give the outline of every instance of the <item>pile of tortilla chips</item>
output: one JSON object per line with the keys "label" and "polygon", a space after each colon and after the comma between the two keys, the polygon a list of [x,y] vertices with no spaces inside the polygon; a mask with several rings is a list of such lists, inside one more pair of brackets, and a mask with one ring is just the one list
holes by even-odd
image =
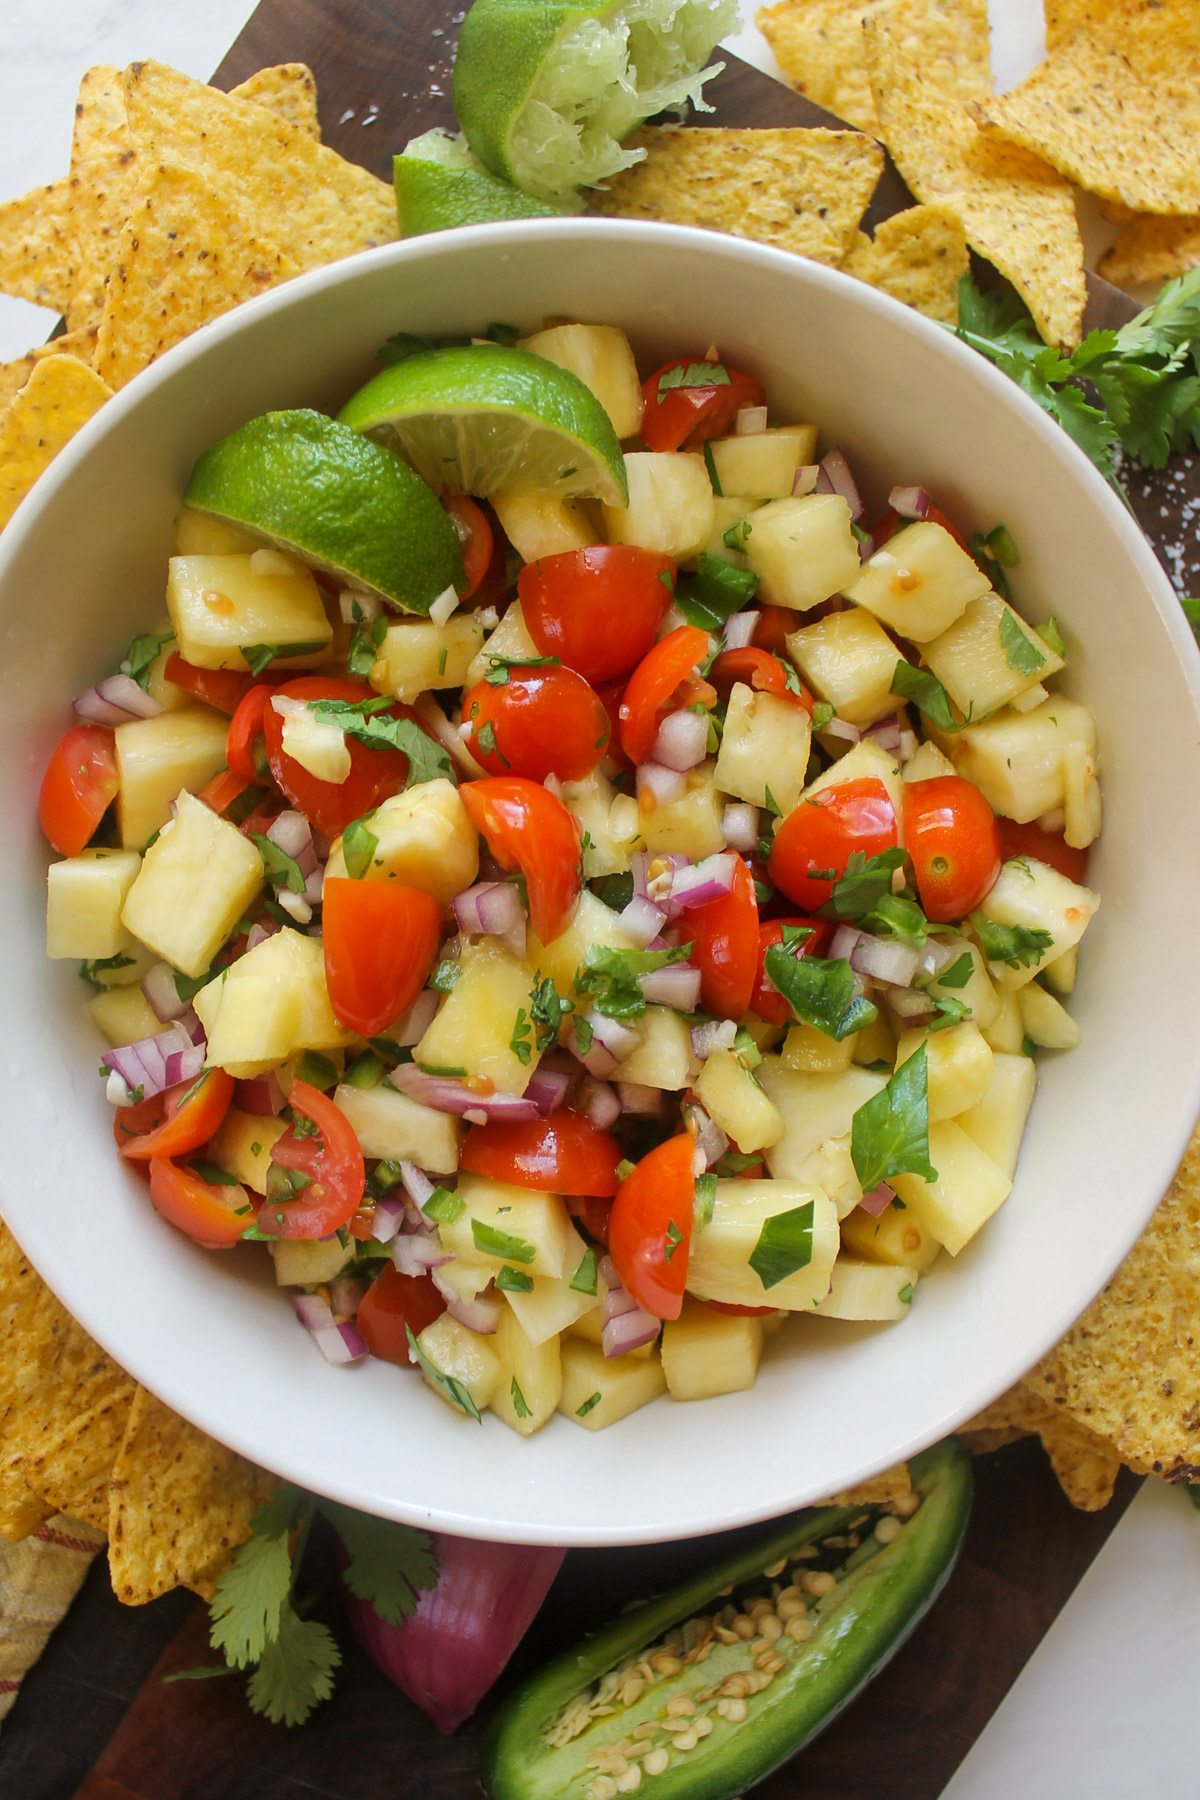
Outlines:
{"label": "pile of tortilla chips", "polygon": [[391,186],[321,145],[313,74],[301,63],[263,69],[228,95],[154,62],[143,62],[122,71],[101,65],[88,71],[80,86],[68,175],[0,207],[0,291],[58,310],[65,317],[63,334],[0,368],[0,527],[42,469],[110,394],[199,326],[290,277],[398,236]]}

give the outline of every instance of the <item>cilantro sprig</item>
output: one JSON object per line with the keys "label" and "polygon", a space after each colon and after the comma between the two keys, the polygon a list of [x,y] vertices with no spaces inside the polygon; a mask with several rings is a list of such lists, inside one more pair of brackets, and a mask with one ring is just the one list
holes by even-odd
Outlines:
{"label": "cilantro sprig", "polygon": [[851,1154],[855,1171],[865,1193],[870,1191],[893,1175],[914,1172],[930,1183],[938,1178],[929,1161],[928,1062],[925,1044],[897,1068],[883,1089],[857,1110],[852,1119]]}
{"label": "cilantro sprig", "polygon": [[380,696],[376,699],[360,702],[321,698],[309,702],[309,709],[319,717],[336,723],[349,738],[372,749],[396,748],[406,755],[409,764],[406,788],[439,778],[455,781],[456,777],[447,752],[411,719],[395,716],[385,710],[395,703],[390,696]]}
{"label": "cilantro sprig", "polygon": [[689,944],[656,951],[624,951],[602,946],[592,946],[575,978],[576,992],[589,995],[590,1005],[602,1015],[622,1020],[641,1016],[648,1006],[638,981],[641,975],[687,959],[694,946]]}

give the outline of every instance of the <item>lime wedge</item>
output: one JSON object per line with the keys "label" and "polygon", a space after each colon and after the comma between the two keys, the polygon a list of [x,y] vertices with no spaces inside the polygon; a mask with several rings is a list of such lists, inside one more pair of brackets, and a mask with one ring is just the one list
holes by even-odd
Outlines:
{"label": "lime wedge", "polygon": [[431,486],[485,496],[503,487],[534,488],[557,497],[597,497],[614,506],[628,503],[624,459],[606,411],[578,377],[527,351],[491,344],[437,348],[415,354],[382,370],[339,413],[340,422],[400,450]]}
{"label": "lime wedge", "polygon": [[394,182],[401,236],[410,237],[472,224],[502,220],[560,215],[560,209],[531,197],[486,171],[450,167],[439,161],[421,159],[406,152],[394,158]]}
{"label": "lime wedge", "polygon": [[701,103],[702,84],[719,70],[700,72],[714,46],[738,24],[738,0],[610,0],[606,5],[547,4],[545,0],[476,0],[463,22],[454,66],[453,93],[456,112],[470,146],[492,172],[542,200],[581,207],[576,188],[594,185],[644,157],[644,150],[622,150],[621,141],[641,122],[664,109]]}
{"label": "lime wedge", "polygon": [[265,542],[293,552],[351,588],[373,594],[395,608],[424,615],[447,587],[466,588],[459,537],[452,521],[429,487],[393,452],[315,410],[272,412],[247,422],[203,454],[194,467],[184,497],[186,504],[240,525]]}

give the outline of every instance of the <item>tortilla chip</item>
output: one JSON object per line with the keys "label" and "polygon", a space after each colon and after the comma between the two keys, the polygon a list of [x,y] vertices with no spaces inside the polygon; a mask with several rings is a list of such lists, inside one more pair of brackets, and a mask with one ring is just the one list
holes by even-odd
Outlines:
{"label": "tortilla chip", "polygon": [[1200,215],[1169,217],[1141,214],[1132,215],[1100,262],[1098,272],[1107,280],[1119,286],[1128,286],[1146,282],[1159,282],[1184,273],[1200,263]]}
{"label": "tortilla chip", "polygon": [[0,291],[61,313],[69,304],[75,277],[75,252],[69,214],[69,182],[65,179],[34,189],[19,198],[0,204]]}
{"label": "tortilla chip", "polygon": [[630,142],[647,150],[646,159],[615,178],[605,191],[595,190],[592,205],[604,215],[665,220],[750,238],[829,264],[840,264],[882,171],[883,156],[877,145],[859,133],[803,129],[724,130],[717,128],[649,127]]}
{"label": "tortilla chip", "polygon": [[1070,185],[1030,153],[979,132],[965,107],[939,93],[877,24],[868,18],[863,27],[874,92],[885,139],[901,174],[918,200],[944,203],[960,217],[968,242],[1008,278],[1029,307],[1041,335],[1051,344],[1070,347],[1078,342],[1086,296],[1082,247]]}
{"label": "tortilla chip", "polygon": [[112,65],[95,65],[86,71],[81,80],[76,102],[71,155],[71,164],[73,168],[94,158],[110,155],[115,146],[118,150],[130,148],[120,69]]}
{"label": "tortilla chip", "polygon": [[66,1427],[25,1460],[25,1476],[30,1487],[49,1507],[107,1531],[109,1514],[108,1488],[136,1389],[134,1383],[128,1381],[103,1401],[76,1416]]}
{"label": "tortilla chip", "polygon": [[[111,395],[111,390],[88,366],[72,355],[52,354],[38,361],[28,380],[0,420],[0,529],[6,524],[22,498],[61,449]],[[0,1396],[5,1384],[0,1376]]]}
{"label": "tortilla chip", "polygon": [[1069,1416],[1110,1440],[1120,1457],[1136,1469],[1147,1469],[1173,1482],[1200,1481],[1200,1179],[1200,1132],[1196,1133],[1169,1192],[1145,1232],[1111,1282],[1049,1355],[1025,1379],[1028,1386]]}
{"label": "tortilla chip", "polygon": [[131,65],[124,77],[126,106],[135,143],[150,162],[182,163],[228,194],[248,232],[268,236],[301,270],[321,266],[399,236],[393,187],[313,141],[303,130],[272,116],[264,118],[264,108],[222,93],[160,64],[143,62]]}
{"label": "tortilla chip", "polygon": [[849,255],[842,266],[844,272],[877,288],[935,320],[954,326],[958,320],[958,279],[969,270],[967,243],[959,214],[944,204],[912,207],[879,223],[873,240],[860,230],[855,234]]}
{"label": "tortilla chip", "polygon": [[92,328],[62,334],[26,352],[23,356],[6,363],[0,363],[0,415],[25,385],[38,361],[50,355],[70,355],[89,365],[93,360],[96,344],[96,330]]}
{"label": "tortilla chip", "polygon": [[139,191],[117,247],[116,263],[108,280],[95,357],[96,373],[115,391],[174,344],[239,303],[298,273],[296,264],[269,241],[256,237],[241,224],[236,203],[191,169],[164,164],[154,168]]}
{"label": "tortilla chip", "polygon": [[912,1491],[907,1462],[902,1462],[865,1481],[840,1492],[820,1504],[842,1507],[882,1504],[908,1495]]}
{"label": "tortilla chip", "polygon": [[212,1440],[139,1387],[135,1395],[109,1487],[109,1562],[114,1593],[125,1604],[143,1604],[179,1585],[208,1588],[228,1562],[233,1550],[249,1536],[253,1513],[275,1488],[275,1479]]}
{"label": "tortilla chip", "polygon": [[321,135],[318,115],[316,82],[310,68],[305,63],[287,63],[262,69],[231,90],[233,96],[265,106],[280,118],[302,130],[313,139],[319,141]]}
{"label": "tortilla chip", "polygon": [[891,32],[900,46],[943,91],[963,100],[992,93],[986,0],[826,0],[783,0],[758,12],[755,19],[790,84],[808,98],[876,137],[881,134],[862,45],[861,20],[873,16]]}
{"label": "tortilla chip", "polygon": [[974,116],[984,129],[1040,157],[1082,187],[1139,211],[1171,214],[1200,212],[1200,9],[1194,0],[1124,0],[1124,4],[1090,5],[1075,29],[1057,38],[1051,54],[1020,85],[1001,98],[973,104]]}
{"label": "tortilla chip", "polygon": [[0,1451],[0,1535],[12,1542],[19,1542],[27,1537],[52,1515],[53,1509],[44,1504],[26,1483],[20,1469]]}
{"label": "tortilla chip", "polygon": [[1019,1384],[962,1427],[961,1437],[972,1454],[984,1454],[1031,1433],[1040,1437],[1054,1473],[1068,1500],[1080,1510],[1097,1511],[1110,1501],[1121,1463],[1112,1444]]}

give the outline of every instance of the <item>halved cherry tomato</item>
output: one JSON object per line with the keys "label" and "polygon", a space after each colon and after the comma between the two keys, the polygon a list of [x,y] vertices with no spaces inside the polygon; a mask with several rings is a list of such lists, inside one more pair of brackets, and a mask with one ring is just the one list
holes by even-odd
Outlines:
{"label": "halved cherry tomato", "polygon": [[252,1203],[245,1187],[237,1183],[220,1185],[203,1180],[195,1171],[164,1156],[153,1156],[149,1163],[150,1196],[155,1209],[172,1224],[206,1248],[215,1249],[232,1248],[252,1222]]}
{"label": "halved cherry tomato", "polygon": [[701,970],[701,1000],[705,1010],[719,1018],[740,1019],[750,1005],[759,967],[759,922],[753,879],[744,861],[736,860],[733,885],[728,894],[688,911],[682,923],[694,943],[691,959]]}
{"label": "halved cherry tomato", "polygon": [[221,1068],[208,1069],[195,1081],[179,1084],[133,1106],[117,1108],[114,1119],[114,1137],[122,1157],[143,1161],[158,1157],[177,1157],[203,1146],[219,1128],[231,1104],[235,1081]]}
{"label": "halved cherry tomato", "polygon": [[993,886],[1001,865],[1001,836],[994,814],[979,788],[956,774],[905,784],[903,806],[905,838],[923,911],[930,920],[944,924],[965,918]]}
{"label": "halved cherry tomato", "polygon": [[741,408],[765,405],[765,390],[756,380],[723,364],[714,365],[727,379],[688,385],[663,385],[663,378],[678,369],[686,373],[697,366],[698,359],[681,358],[664,365],[643,383],[644,407],[640,435],[650,451],[666,451],[696,448],[707,439],[724,435],[731,429]]}
{"label": "halved cherry tomato", "polygon": [[[269,705],[262,716],[267,756],[271,771],[287,798],[323,832],[333,837],[388,796],[402,792],[408,776],[408,757],[395,748],[374,749],[347,739],[351,768],[344,783],[327,782],[311,774],[282,750],[283,718]],[[356,701],[377,701],[380,697],[364,683],[348,679],[314,676],[291,681],[278,690],[281,695],[311,701],[323,698]],[[384,710],[392,717],[409,719],[425,729],[412,709],[396,701]]]}
{"label": "halved cherry tomato", "polygon": [[773,986],[768,985],[765,968],[765,954],[768,949],[782,943],[784,926],[793,926],[810,930],[813,934],[798,946],[796,954],[821,956],[834,928],[827,921],[800,916],[772,920],[760,926],[758,937],[758,965],[749,1008],[766,1023],[776,1026],[786,1026],[794,1023],[794,1013],[788,1002]]}
{"label": "halved cherry tomato", "polygon": [[793,609],[762,602],[758,607],[758,620],[755,626],[752,644],[777,655],[786,655],[786,637],[796,630],[801,622]]}
{"label": "halved cherry tomato", "polygon": [[702,1300],[702,1304],[717,1313],[728,1316],[757,1317],[768,1316],[779,1309],[768,1306],[761,1307],[719,1302],[711,1300]]}
{"label": "halved cherry tomato", "polygon": [[595,690],[605,708],[609,724],[610,736],[605,754],[620,768],[632,772],[633,766],[624,750],[620,737],[620,708],[623,703],[626,683],[623,679],[597,685]]}
{"label": "halved cherry tomato", "polygon": [[465,590],[460,595],[461,602],[475,595],[488,571],[493,552],[493,534],[489,520],[476,501],[464,494],[447,493],[442,496],[442,502],[456,528],[459,537],[467,583]]}
{"label": "halved cherry tomato", "polygon": [[348,1225],[362,1199],[365,1187],[365,1171],[362,1152],[350,1123],[335,1102],[302,1080],[293,1080],[288,1100],[297,1121],[272,1147],[270,1160],[282,1168],[299,1172],[310,1180],[293,1199],[284,1202],[266,1201],[259,1209],[257,1221],[260,1231],[271,1237],[315,1239],[326,1236]]}
{"label": "halved cherry tomato", "polygon": [[581,887],[580,849],[581,837],[579,825],[563,803],[542,786],[521,776],[486,777],[463,785],[459,791],[473,824],[486,840],[490,852],[506,871],[519,870],[526,877],[531,928],[544,945],[561,934],[573,916]]}
{"label": "halved cherry tomato", "polygon": [[677,686],[689,675],[708,649],[708,635],[697,627],[684,625],[675,629],[657,643],[640,662],[629,679],[621,709],[621,742],[627,754],[636,765],[648,759],[664,714]]}
{"label": "halved cherry tomato", "polygon": [[428,893],[389,881],[374,881],[333,877],[325,880],[322,896],[322,930],[326,978],[330,1002],[337,1020],[364,1037],[376,1036],[409,1009],[420,992],[437,956],[443,910]]}
{"label": "halved cherry tomato", "polygon": [[473,726],[467,747],[490,774],[500,775],[507,771],[541,782],[551,773],[565,780],[581,780],[598,765],[608,746],[611,726],[603,703],[584,678],[568,668],[511,668],[506,681],[493,685],[486,678],[467,691],[462,702],[462,718]]}
{"label": "halved cherry tomato", "polygon": [[844,874],[851,853],[860,852],[868,858],[898,844],[898,821],[885,784],[877,777],[865,777],[827,788],[800,803],[781,823],[775,834],[768,866],[771,881],[807,912],[815,910],[829,899],[834,879]]}
{"label": "halved cherry tomato", "polygon": [[541,654],[552,655],[593,683],[625,675],[651,648],[674,595],[675,560],[637,546],[601,546],[547,556],[525,565],[518,575],[518,593],[526,626]]}
{"label": "halved cherry tomato", "polygon": [[243,697],[255,683],[255,677],[246,671],[202,668],[185,660],[176,650],[168,658],[164,672],[167,679],[216,709],[232,715]]}
{"label": "halved cherry tomato", "polygon": [[264,739],[265,730],[264,717],[276,689],[269,684],[257,683],[247,688],[233,711],[226,739],[226,759],[228,769],[249,783],[260,783],[268,778],[268,769]]}
{"label": "halved cherry tomato", "polygon": [[569,1197],[592,1196],[608,1199],[616,1194],[619,1183],[617,1169],[623,1153],[615,1137],[570,1109],[561,1106],[544,1119],[523,1123],[496,1121],[470,1127],[460,1157],[460,1167],[491,1179]]}
{"label": "halved cherry tomato", "polygon": [[757,690],[792,698],[812,715],[814,708],[813,696],[803,683],[799,683],[799,692],[788,686],[787,671],[777,656],[759,647],[752,645],[724,651],[716,658],[709,671],[708,678],[722,699],[727,700],[734,685],[740,683]]}
{"label": "halved cherry tomato", "polygon": [[416,1336],[445,1312],[446,1302],[429,1276],[415,1277],[404,1274],[388,1263],[360,1300],[356,1317],[357,1327],[373,1356],[411,1367],[406,1327]]}
{"label": "halved cherry tomato", "polygon": [[119,786],[113,729],[96,724],[86,724],[69,729],[54,749],[42,781],[39,798],[39,819],[43,832],[55,850],[65,856],[76,856],[83,850],[98,827]]}
{"label": "halved cherry tomato", "polygon": [[1020,823],[999,815],[996,821],[999,829],[1002,859],[1007,860],[1019,857],[1026,857],[1045,863],[1081,886],[1087,882],[1088,850],[1068,846],[1061,832],[1047,832],[1035,821]]}
{"label": "halved cherry tomato", "polygon": [[609,1250],[623,1285],[640,1307],[657,1317],[669,1320],[680,1316],[687,1275],[694,1210],[693,1140],[686,1132],[662,1143],[643,1157],[618,1189],[609,1222]]}
{"label": "halved cherry tomato", "polygon": [[567,1202],[569,1211],[579,1220],[589,1237],[607,1248],[613,1201],[595,1196],[569,1196]]}
{"label": "halved cherry tomato", "polygon": [[223,815],[229,807],[253,784],[227,767],[212,777],[197,797],[219,815]]}

